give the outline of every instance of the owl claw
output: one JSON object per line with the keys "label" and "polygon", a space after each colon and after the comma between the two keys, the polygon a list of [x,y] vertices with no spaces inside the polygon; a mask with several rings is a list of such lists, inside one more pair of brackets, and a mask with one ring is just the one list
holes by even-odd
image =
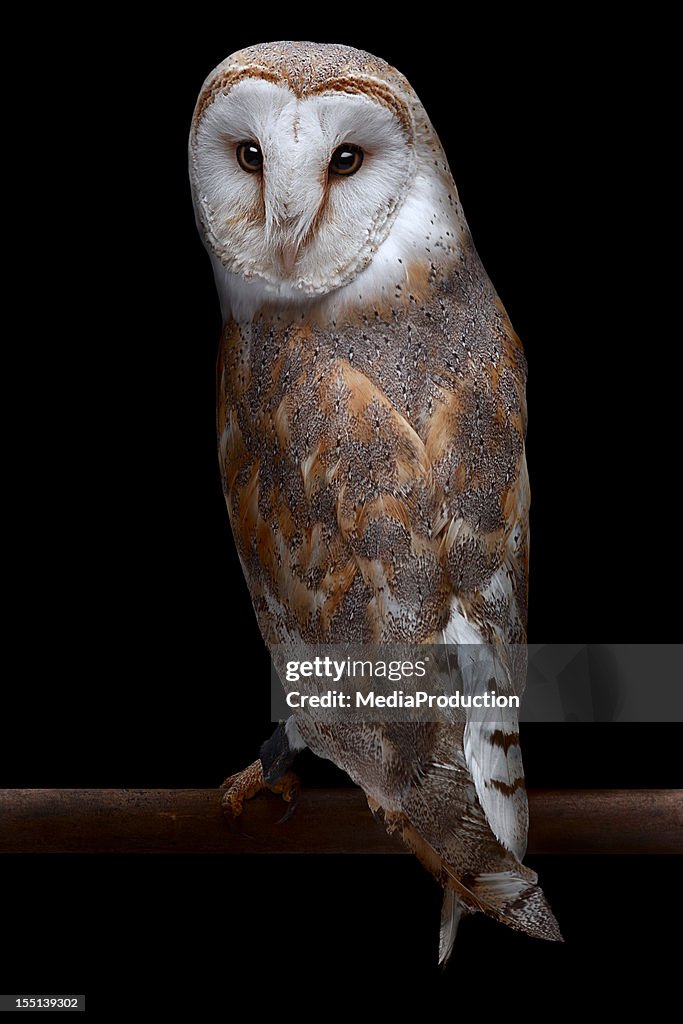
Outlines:
{"label": "owl claw", "polygon": [[283,824],[291,818],[297,808],[300,790],[298,777],[289,771],[283,778],[288,780],[280,793],[283,799],[289,803],[284,815],[275,824]]}
{"label": "owl claw", "polygon": [[285,823],[294,812],[297,806],[299,791],[299,779],[293,772],[287,772],[273,783],[267,783],[264,778],[262,762],[258,759],[242,771],[227,778],[220,788],[222,794],[221,803],[226,824],[230,831],[243,838],[253,839],[237,825],[237,819],[242,813],[244,801],[250,799],[266,788],[281,796],[289,805],[284,815],[276,824]]}
{"label": "owl claw", "polygon": [[230,832],[237,837],[241,839],[253,840],[254,836],[246,832],[237,825],[236,821],[232,816],[231,812],[223,808],[224,822]]}

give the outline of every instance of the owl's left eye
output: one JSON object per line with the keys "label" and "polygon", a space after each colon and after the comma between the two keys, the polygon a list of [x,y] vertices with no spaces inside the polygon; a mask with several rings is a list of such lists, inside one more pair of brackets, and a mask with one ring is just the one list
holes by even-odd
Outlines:
{"label": "owl's left eye", "polygon": [[263,166],[263,156],[260,146],[255,141],[246,141],[239,144],[236,151],[237,160],[241,168],[248,173],[253,173],[261,170]]}
{"label": "owl's left eye", "polygon": [[342,176],[349,176],[357,172],[362,164],[364,155],[362,149],[358,146],[351,144],[345,144],[338,147],[332,155],[329,167],[331,173]]}

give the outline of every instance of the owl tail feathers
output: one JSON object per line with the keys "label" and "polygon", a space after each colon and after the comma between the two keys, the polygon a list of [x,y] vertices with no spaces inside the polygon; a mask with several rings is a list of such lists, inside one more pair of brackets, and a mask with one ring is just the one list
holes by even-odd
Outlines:
{"label": "owl tail feathers", "polygon": [[471,891],[483,911],[512,928],[531,937],[551,941],[563,941],[559,926],[541,888],[535,884],[536,874],[521,866],[524,875],[512,871],[505,871],[494,873],[483,873],[475,877],[471,884]]}
{"label": "owl tail feathers", "polygon": [[453,951],[456,935],[461,918],[466,911],[462,901],[452,889],[447,888],[444,893],[441,914],[441,920],[439,942],[439,966],[446,965]]}
{"label": "owl tail feathers", "polygon": [[417,856],[423,865],[438,879],[445,890],[441,916],[439,962],[445,965],[452,952],[459,922],[466,913],[481,912],[531,937],[552,941],[563,941],[558,924],[540,888],[536,885],[537,877],[534,872],[520,864],[518,869],[468,876],[464,883],[434,848],[404,816],[401,821],[403,841]]}

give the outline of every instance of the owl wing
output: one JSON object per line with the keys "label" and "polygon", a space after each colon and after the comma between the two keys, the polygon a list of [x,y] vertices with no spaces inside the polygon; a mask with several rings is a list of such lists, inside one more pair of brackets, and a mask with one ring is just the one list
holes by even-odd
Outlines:
{"label": "owl wing", "polygon": [[[361,626],[351,599],[356,583],[366,593],[364,636],[378,642],[396,641],[453,643],[464,693],[483,696],[494,686],[500,694],[521,695],[525,671],[524,649],[528,518],[528,484],[521,433],[523,428],[521,401],[511,428],[518,441],[509,444],[506,433],[490,442],[492,459],[501,462],[495,445],[503,449],[509,464],[496,492],[487,479],[488,499],[502,510],[500,521],[479,532],[462,512],[467,510],[469,482],[459,470],[471,451],[486,440],[490,422],[502,419],[499,397],[463,399],[462,389],[444,390],[434,419],[448,422],[449,402],[457,408],[454,434],[441,430],[436,438],[428,428],[424,440],[375,383],[358,370],[340,361],[327,379],[317,401],[328,417],[328,438],[337,438],[333,463],[319,447],[302,463],[305,480],[333,483],[337,526],[352,557],[341,573],[344,596],[334,583],[322,604],[321,620],[337,640],[351,621]],[[528,812],[515,708],[469,709],[462,739],[466,762],[489,827],[501,845],[521,859],[526,849]],[[445,628],[434,628],[447,619]],[[485,378],[478,386],[488,388]]]}
{"label": "owl wing", "polygon": [[[474,782],[478,798],[492,832],[501,844],[521,861],[526,851],[528,824],[528,810],[519,738],[518,715],[516,708],[471,708],[467,708],[463,742],[466,763]],[[454,607],[444,634],[444,642],[458,645],[454,652],[463,693],[473,696],[483,696],[493,691],[505,696],[522,694],[524,677],[523,648],[518,646],[511,647],[499,641],[487,642],[477,627],[469,622],[458,608]],[[505,568],[501,567],[492,580],[491,586],[502,586],[501,576],[509,583]]]}
{"label": "owl wing", "polygon": [[[487,550],[499,553],[493,560],[493,569],[474,591],[453,595],[449,620],[443,632],[444,643],[458,645],[454,652],[464,693],[482,697],[493,690],[504,696],[522,696],[526,677],[526,600],[528,565],[528,526],[529,492],[525,455],[522,445],[517,455],[515,470],[498,492],[490,495],[504,513],[498,528],[478,540]],[[491,830],[501,844],[521,860],[526,850],[528,827],[528,807],[519,737],[518,712],[514,707],[473,708],[469,707],[463,739],[466,762],[474,781],[477,794]],[[512,430],[524,434],[524,411],[522,394],[518,418],[513,417]]]}

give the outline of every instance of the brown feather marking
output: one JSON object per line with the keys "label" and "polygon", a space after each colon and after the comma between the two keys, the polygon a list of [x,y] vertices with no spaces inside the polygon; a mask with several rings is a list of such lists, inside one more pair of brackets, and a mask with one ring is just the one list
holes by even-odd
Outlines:
{"label": "brown feather marking", "polygon": [[322,583],[321,589],[328,595],[323,604],[320,615],[321,625],[324,637],[328,634],[332,620],[340,609],[345,596],[352,584],[357,572],[357,566],[354,560],[350,560],[345,565],[338,567],[331,567]]}
{"label": "brown feather marking", "polygon": [[296,624],[304,630],[309,625],[311,618],[315,613],[316,601],[315,591],[311,589],[293,573],[289,569],[288,565],[283,564],[279,571],[279,591],[284,597],[288,608],[293,613]]}
{"label": "brown feather marking", "polygon": [[382,494],[371,501],[363,504],[358,513],[356,520],[356,529],[358,533],[362,533],[370,521],[388,517],[398,522],[408,530],[412,527],[408,511],[404,503],[396,496],[389,494]]}
{"label": "brown feather marking", "polygon": [[235,480],[244,467],[249,463],[249,454],[246,448],[237,417],[230,406],[218,406],[221,410],[218,420],[219,451],[220,465],[224,475],[224,491],[226,496],[230,494],[234,486]]}
{"label": "brown feather marking", "polygon": [[[438,396],[432,407],[432,414],[426,425],[425,448],[428,456],[433,463],[438,463],[444,453],[444,447],[453,445],[453,439],[458,436],[460,424],[464,414],[463,397],[459,391],[448,391],[440,389]],[[457,468],[463,467],[466,474],[466,468],[463,461]]]}
{"label": "brown feather marking", "polygon": [[288,504],[278,492],[272,492],[271,503],[272,507],[277,509],[277,519],[280,532],[289,546],[297,532],[297,527]]}
{"label": "brown feather marking", "polygon": [[286,395],[278,405],[273,416],[273,423],[278,440],[282,449],[286,449],[289,445],[291,441],[291,435],[289,419],[289,399]]}
{"label": "brown feather marking", "polygon": [[238,489],[237,506],[237,518],[234,529],[239,533],[241,542],[244,547],[249,547],[255,534],[259,516],[258,502],[259,494],[259,462],[256,462],[253,467],[249,479],[245,485]]}
{"label": "brown feather marking", "polygon": [[354,420],[354,424],[359,440],[374,440],[374,428],[369,419],[364,418],[367,410],[371,404],[376,403],[388,416],[383,429],[393,440],[397,449],[396,477],[399,483],[404,483],[419,476],[429,476],[431,467],[422,439],[410,424],[398,411],[383,391],[364,373],[354,368],[346,360],[339,360],[336,378],[336,382],[342,385],[347,395],[347,407]]}
{"label": "brown feather marking", "polygon": [[259,514],[255,534],[255,540],[258,556],[261,564],[267,571],[271,579],[275,579],[278,572],[278,562],[274,531],[270,523],[266,522]]}
{"label": "brown feather marking", "polygon": [[502,748],[506,754],[511,747],[515,746],[519,746],[519,735],[517,732],[507,733],[502,730],[498,729],[492,732],[488,738],[492,745]]}
{"label": "brown feather marking", "polygon": [[302,571],[318,567],[324,564],[326,553],[322,541],[322,537],[323,529],[321,523],[317,523],[311,528],[304,530],[303,539],[296,552],[296,557],[294,561]]}
{"label": "brown feather marking", "polygon": [[300,468],[306,497],[310,500],[316,493],[325,481],[326,473],[326,468],[321,458],[326,449],[326,445],[321,441],[316,448],[311,451],[301,463]]}
{"label": "brown feather marking", "polygon": [[417,259],[412,261],[406,265],[405,274],[405,286],[408,292],[409,300],[419,305],[433,292],[433,286],[430,265],[425,261],[421,259]]}
{"label": "brown feather marking", "polygon": [[353,95],[364,95],[390,110],[400,124],[408,140],[412,142],[413,134],[413,121],[408,107],[396,94],[393,90],[385,84],[372,79],[358,76],[349,76],[330,80],[310,90],[310,94],[320,94],[338,92]]}
{"label": "brown feather marking", "polygon": [[506,796],[511,796],[517,791],[525,788],[525,781],[523,776],[515,779],[511,785],[493,777],[484,784],[489,788],[494,788]]}
{"label": "brown feather marking", "polygon": [[240,81],[250,78],[258,80],[263,79],[277,85],[284,85],[283,77],[265,67],[254,66],[246,68],[229,67],[221,71],[211,80],[200,94],[195,110],[192,124],[193,136],[195,136],[201,120],[209,106],[220,96],[226,94]]}

